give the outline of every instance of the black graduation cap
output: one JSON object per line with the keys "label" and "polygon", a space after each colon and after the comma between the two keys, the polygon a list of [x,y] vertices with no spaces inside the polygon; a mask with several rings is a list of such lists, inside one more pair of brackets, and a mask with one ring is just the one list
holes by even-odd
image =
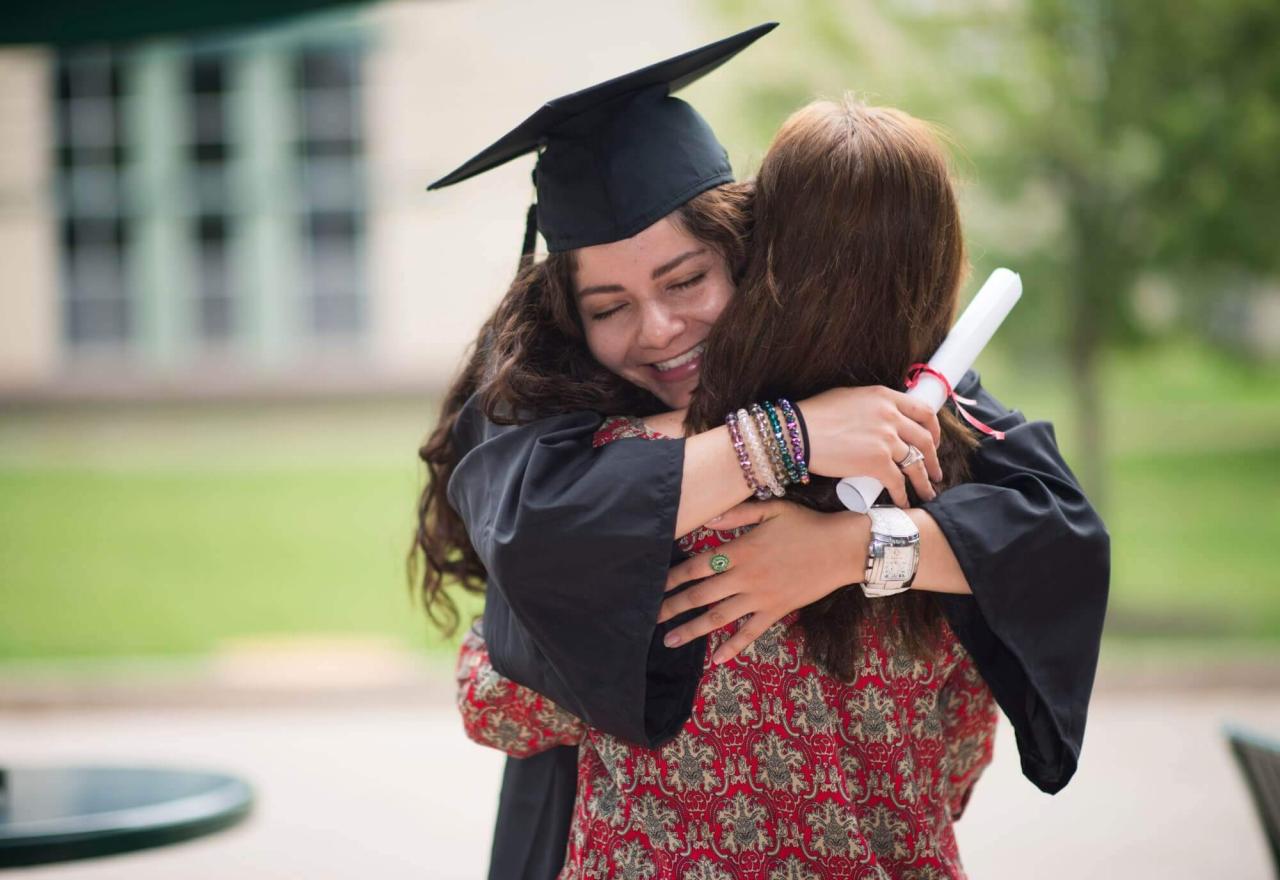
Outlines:
{"label": "black graduation cap", "polygon": [[[669,95],[716,69],[777,25],[767,22],[730,37],[549,102],[505,136],[454,171],[427,187],[432,190],[455,184],[532,151],[541,151],[533,176],[537,190],[536,223],[552,253],[625,239],[633,236],[703,191],[734,179],[727,155],[708,125],[691,106]],[[533,252],[534,211],[531,207],[524,252]]]}

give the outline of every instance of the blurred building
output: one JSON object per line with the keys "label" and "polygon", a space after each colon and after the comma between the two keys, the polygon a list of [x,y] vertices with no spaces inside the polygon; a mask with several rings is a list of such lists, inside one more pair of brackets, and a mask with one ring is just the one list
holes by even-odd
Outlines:
{"label": "blurred building", "polygon": [[589,3],[422,2],[377,4],[240,33],[157,39],[129,45],[0,52],[0,396],[32,398],[355,391],[442,386],[515,267],[530,190],[528,159],[441,193],[426,194],[426,185],[531,113],[544,100],[694,45],[709,32],[673,1],[605,14]]}

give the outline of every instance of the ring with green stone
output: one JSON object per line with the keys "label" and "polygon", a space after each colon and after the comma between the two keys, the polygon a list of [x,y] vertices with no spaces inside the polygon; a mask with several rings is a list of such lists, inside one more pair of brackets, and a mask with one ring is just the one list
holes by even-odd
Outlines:
{"label": "ring with green stone", "polygon": [[724,572],[730,567],[730,561],[728,556],[722,553],[717,553],[710,558],[710,566],[713,572],[717,574]]}

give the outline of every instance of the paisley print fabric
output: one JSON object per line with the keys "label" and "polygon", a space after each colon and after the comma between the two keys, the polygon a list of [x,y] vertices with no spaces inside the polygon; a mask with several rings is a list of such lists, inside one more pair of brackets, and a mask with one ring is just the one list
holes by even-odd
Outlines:
{"label": "paisley print fabric", "polygon": [[478,623],[464,636],[456,669],[457,692],[456,699],[468,738],[518,758],[528,757],[559,745],[578,745],[584,737],[585,725],[579,719],[536,692],[520,686],[498,674],[492,666]]}
{"label": "paisley print fabric", "polygon": [[[964,878],[952,828],[983,769],[990,763],[996,715],[994,700],[965,651],[947,630],[935,654],[927,659],[905,658],[868,621],[857,635],[864,656],[854,682],[839,682],[807,659],[803,633],[790,614],[729,663],[712,667],[710,655],[731,633],[724,629],[709,637],[704,672],[691,717],[674,739],[657,749],[642,748],[588,728],[544,698],[492,673],[480,638],[464,641],[459,667],[459,706],[471,738],[521,756],[555,745],[580,742],[577,803],[562,880],[824,880],[834,878]],[[610,419],[597,432],[596,445],[627,437],[653,437],[637,419]],[[708,552],[738,535],[701,528],[678,541],[685,554]]]}

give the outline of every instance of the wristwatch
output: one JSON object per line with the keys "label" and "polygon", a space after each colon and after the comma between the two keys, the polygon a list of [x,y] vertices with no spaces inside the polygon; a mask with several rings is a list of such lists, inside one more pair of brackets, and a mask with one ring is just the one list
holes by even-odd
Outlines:
{"label": "wristwatch", "polygon": [[908,589],[915,577],[919,561],[919,528],[903,510],[893,506],[876,506],[867,511],[871,521],[871,535],[863,591],[866,596],[874,598],[895,595]]}

